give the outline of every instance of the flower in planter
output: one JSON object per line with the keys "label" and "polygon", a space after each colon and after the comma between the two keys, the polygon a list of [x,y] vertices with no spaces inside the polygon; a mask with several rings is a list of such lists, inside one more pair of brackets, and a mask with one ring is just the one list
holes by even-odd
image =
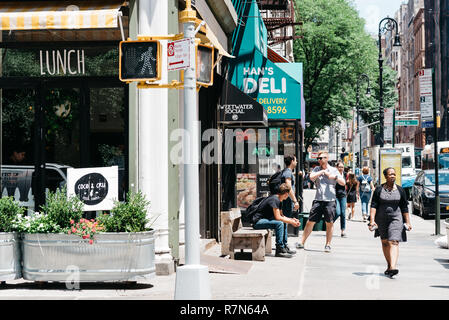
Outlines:
{"label": "flower in planter", "polygon": [[83,239],[89,239],[89,244],[93,244],[94,236],[95,234],[104,230],[104,226],[97,221],[93,219],[90,220],[82,218],[76,223],[76,227],[74,227],[75,221],[69,221],[72,226],[67,232],[68,234],[72,234],[80,236]]}
{"label": "flower in planter", "polygon": [[31,216],[24,216],[21,214],[19,214],[13,219],[12,224],[13,230],[24,233],[57,233],[62,232],[62,228],[59,226],[51,219],[46,215],[37,212]]}
{"label": "flower in planter", "polygon": [[83,204],[78,198],[74,197],[67,198],[65,187],[61,190],[57,189],[56,192],[49,192],[46,197],[46,204],[40,207],[42,212],[36,212],[30,216],[23,216],[23,212],[17,213],[12,222],[12,227],[14,231],[26,233],[66,233],[74,225],[70,224],[81,218],[83,213],[82,208]]}

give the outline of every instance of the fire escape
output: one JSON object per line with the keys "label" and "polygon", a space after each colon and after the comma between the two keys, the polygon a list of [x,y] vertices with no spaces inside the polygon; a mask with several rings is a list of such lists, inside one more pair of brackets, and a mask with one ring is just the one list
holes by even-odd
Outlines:
{"label": "fire escape", "polygon": [[284,51],[286,42],[292,40],[301,38],[301,36],[296,36],[294,26],[298,25],[302,25],[302,22],[295,22],[295,11],[293,1],[289,0],[258,0],[257,2],[268,33],[268,45],[275,45],[283,43]]}

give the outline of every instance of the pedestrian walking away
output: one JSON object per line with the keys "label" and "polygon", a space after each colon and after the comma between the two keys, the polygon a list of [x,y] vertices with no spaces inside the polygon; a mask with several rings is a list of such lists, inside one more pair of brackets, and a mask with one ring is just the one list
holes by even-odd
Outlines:
{"label": "pedestrian walking away", "polygon": [[357,202],[357,180],[354,173],[350,172],[348,176],[348,180],[346,184],[347,200],[348,207],[350,211],[348,215],[349,220],[354,218],[355,203]]}
{"label": "pedestrian walking away", "polygon": [[[334,223],[340,216],[340,221],[341,237],[346,237],[345,228],[346,230],[346,191],[345,186],[341,186],[338,182],[335,187],[336,191],[336,214],[334,219]],[[339,173],[343,176],[344,176],[344,165],[342,161],[337,162],[337,169]]]}
{"label": "pedestrian walking away", "polygon": [[325,151],[320,151],[317,158],[320,165],[313,170],[310,175],[310,179],[315,182],[316,188],[316,193],[309,216],[309,218],[304,229],[301,242],[296,243],[296,247],[300,249],[304,248],[305,243],[313,229],[314,224],[322,219],[323,215],[326,225],[326,237],[325,252],[330,252],[333,228],[333,223],[336,212],[336,193],[335,186],[337,183],[343,186],[346,183],[344,179],[337,169],[328,164],[328,153]]}
{"label": "pedestrian walking away", "polygon": [[399,185],[395,184],[396,176],[395,169],[390,167],[384,170],[383,173],[387,182],[379,186],[375,189],[371,203],[369,229],[371,231],[375,230],[374,237],[380,236],[384,256],[387,262],[387,268],[383,274],[392,277],[398,274],[397,264],[399,253],[399,242],[404,242],[407,240],[406,231],[410,231],[412,227],[410,223],[410,218],[408,210],[408,203],[405,191]]}
{"label": "pedestrian walking away", "polygon": [[282,212],[282,207],[281,202],[288,198],[291,188],[285,183],[280,185],[278,193],[270,196],[263,200],[258,207],[252,219],[254,229],[275,229],[276,245],[276,250],[275,257],[282,257],[291,258],[293,253],[285,245],[287,242],[287,232],[284,232],[284,228],[285,224],[290,224],[295,227],[299,227],[300,223],[298,219],[285,217]]}
{"label": "pedestrian walking away", "polygon": [[357,187],[357,198],[361,200],[362,213],[363,221],[367,221],[369,214],[368,205],[371,198],[372,191],[374,190],[373,179],[369,174],[369,168],[364,166],[362,170],[362,174],[357,179],[358,184]]}

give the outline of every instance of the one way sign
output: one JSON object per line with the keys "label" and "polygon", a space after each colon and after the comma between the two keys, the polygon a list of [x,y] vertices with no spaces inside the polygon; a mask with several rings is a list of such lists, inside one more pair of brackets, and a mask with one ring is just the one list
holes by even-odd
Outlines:
{"label": "one way sign", "polygon": [[167,52],[168,58],[168,63],[167,63],[169,71],[183,69],[190,67],[190,52],[189,39],[183,39],[175,41],[168,42]]}

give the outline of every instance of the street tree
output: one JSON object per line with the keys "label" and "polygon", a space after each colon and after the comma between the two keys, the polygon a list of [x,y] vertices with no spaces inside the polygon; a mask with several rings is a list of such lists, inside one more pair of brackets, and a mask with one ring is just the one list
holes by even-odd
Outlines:
{"label": "street tree", "polygon": [[[306,106],[306,121],[310,124],[305,131],[305,147],[312,145],[314,141],[326,127],[332,126],[346,119],[352,119],[352,108],[355,107],[357,80],[362,73],[369,75],[373,95],[369,99],[364,96],[367,84],[360,82],[360,109],[368,110],[360,114],[362,119],[366,122],[378,121],[378,113],[373,112],[378,106],[378,49],[376,40],[364,30],[364,20],[360,18],[352,2],[345,0],[296,0],[296,14],[298,19],[303,22],[303,26],[297,27],[296,34],[303,37],[294,41],[294,51],[295,61],[304,63],[304,95]],[[384,107],[394,106],[394,73],[384,65]]]}

